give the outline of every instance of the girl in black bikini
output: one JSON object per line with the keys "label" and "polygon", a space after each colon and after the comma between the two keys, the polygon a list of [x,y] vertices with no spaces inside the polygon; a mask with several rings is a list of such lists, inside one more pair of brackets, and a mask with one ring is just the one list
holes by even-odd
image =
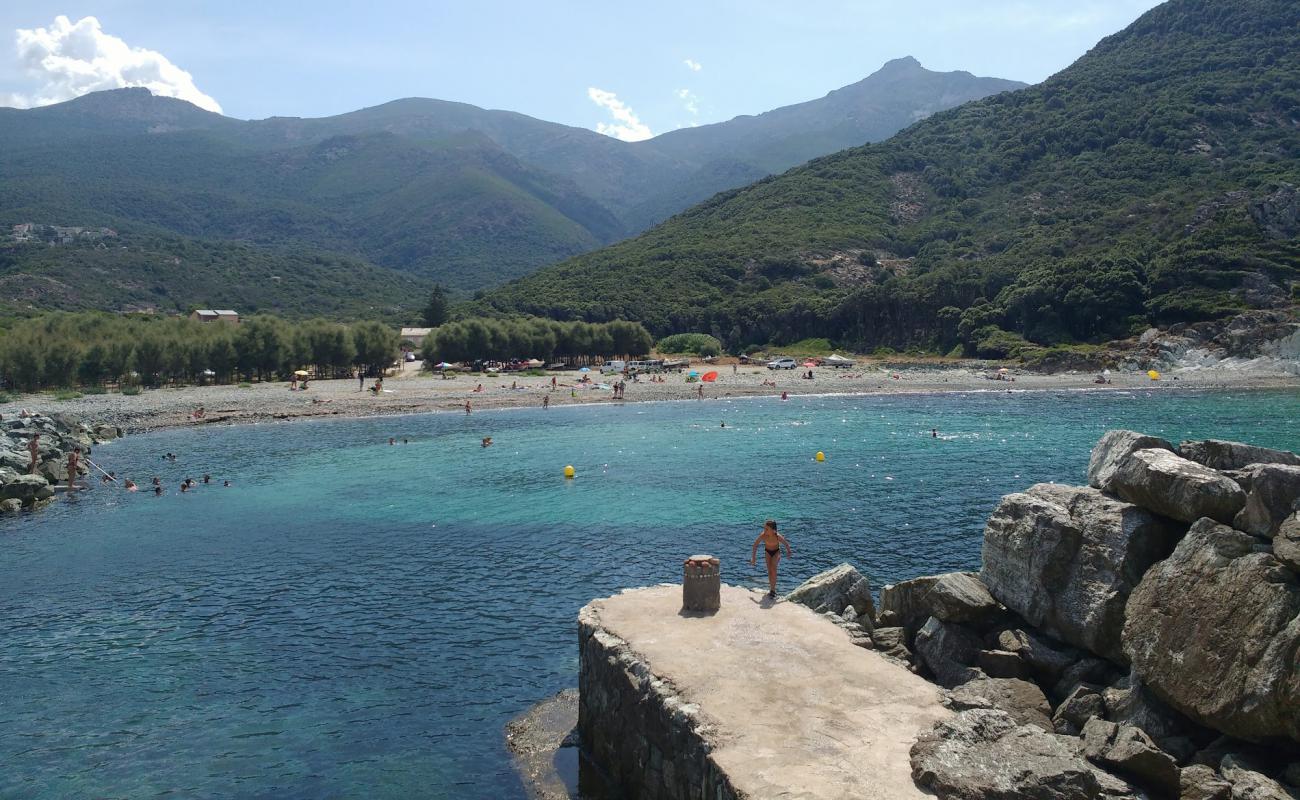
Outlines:
{"label": "girl in black bikini", "polygon": [[777,523],[770,519],[765,522],[764,529],[755,540],[751,549],[750,566],[756,565],[756,555],[759,544],[763,543],[766,555],[765,559],[769,582],[769,597],[776,598],[777,572],[778,562],[781,556],[780,549],[784,545],[787,557],[793,557],[788,540],[777,532]]}

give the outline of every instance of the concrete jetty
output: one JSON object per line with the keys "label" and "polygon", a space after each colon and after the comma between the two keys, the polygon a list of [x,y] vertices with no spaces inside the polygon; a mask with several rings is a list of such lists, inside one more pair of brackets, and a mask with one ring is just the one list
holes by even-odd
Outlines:
{"label": "concrete jetty", "polygon": [[589,604],[579,613],[581,647],[579,728],[589,756],[626,798],[800,798],[811,800],[854,798],[916,798],[930,796],[916,787],[910,776],[909,749],[918,736],[952,713],[940,704],[940,689],[877,653],[854,645],[845,631],[802,605],[770,600],[759,592],[723,585],[720,610],[712,614],[682,613],[682,587],[667,585],[627,591]]}

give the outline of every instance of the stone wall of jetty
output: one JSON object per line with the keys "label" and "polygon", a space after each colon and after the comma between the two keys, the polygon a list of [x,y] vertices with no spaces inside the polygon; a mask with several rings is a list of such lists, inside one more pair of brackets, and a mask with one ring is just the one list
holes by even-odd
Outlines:
{"label": "stone wall of jetty", "polygon": [[612,791],[631,800],[683,799],[734,800],[739,797],[726,776],[711,759],[708,734],[694,707],[680,698],[671,684],[655,676],[624,640],[602,627],[598,612],[590,605],[579,613],[579,636],[580,652],[578,728],[583,749]]}
{"label": "stone wall of jetty", "polygon": [[[1040,484],[1002,498],[986,524],[980,572],[926,576],[882,587],[878,615],[850,620],[879,650],[947,688],[947,703],[958,713],[915,743],[911,753],[914,780],[941,798],[1085,798],[1148,797],[1193,800],[1300,800],[1300,456],[1224,440],[1172,443],[1131,431],[1111,431],[1093,448],[1086,487]],[[810,580],[790,596],[842,619],[855,613],[833,586],[859,585],[857,571],[845,565]]]}

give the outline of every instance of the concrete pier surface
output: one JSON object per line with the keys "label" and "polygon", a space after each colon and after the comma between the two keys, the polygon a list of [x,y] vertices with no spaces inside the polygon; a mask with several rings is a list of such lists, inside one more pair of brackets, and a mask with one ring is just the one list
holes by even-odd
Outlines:
{"label": "concrete pier surface", "polygon": [[[708,615],[683,614],[681,586],[663,586],[634,590],[590,603],[580,615],[583,641],[583,737],[601,740],[597,757],[621,762],[610,767],[638,797],[693,796],[702,780],[711,781],[708,796],[823,799],[928,797],[910,779],[909,749],[918,736],[952,713],[940,704],[939,689],[877,653],[851,644],[848,633],[802,605],[770,600],[759,592],[723,585],[719,612]],[[617,729],[627,718],[671,720],[667,747]],[[682,736],[704,739],[701,748],[681,747]],[[677,786],[690,786],[689,793],[678,791],[660,773],[676,775]],[[681,780],[681,772],[700,772],[702,779]],[[652,704],[668,708],[666,713],[646,712]],[[640,753],[637,749],[671,749],[677,752]],[[653,773],[638,782],[637,770]],[[606,667],[617,662],[617,674]]]}

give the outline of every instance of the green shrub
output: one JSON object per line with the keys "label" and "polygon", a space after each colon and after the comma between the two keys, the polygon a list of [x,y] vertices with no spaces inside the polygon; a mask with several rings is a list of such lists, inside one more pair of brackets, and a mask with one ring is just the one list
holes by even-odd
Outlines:
{"label": "green shrub", "polygon": [[81,388],[81,393],[84,395],[103,395],[107,393],[107,390],[101,386],[89,386]]}
{"label": "green shrub", "polygon": [[17,396],[13,394],[1,391],[0,392],[0,404],[3,404],[17,401]]}
{"label": "green shrub", "polygon": [[54,392],[53,397],[54,401],[66,401],[82,398],[82,393],[75,390],[67,389],[62,389]]}
{"label": "green shrub", "polygon": [[141,387],[134,385],[123,386],[121,390],[121,394],[127,396],[136,396],[142,393]]}
{"label": "green shrub", "polygon": [[656,348],[660,353],[669,354],[692,354],[706,357],[710,355],[719,355],[722,351],[722,346],[720,341],[711,335],[702,333],[684,333],[666,336],[657,343]]}
{"label": "green shrub", "polygon": [[964,349],[963,345],[958,344],[951,349],[947,354],[947,358],[962,358],[964,355]]}
{"label": "green shrub", "polygon": [[238,388],[245,389],[252,389],[252,384],[248,382],[241,382],[238,384]]}

